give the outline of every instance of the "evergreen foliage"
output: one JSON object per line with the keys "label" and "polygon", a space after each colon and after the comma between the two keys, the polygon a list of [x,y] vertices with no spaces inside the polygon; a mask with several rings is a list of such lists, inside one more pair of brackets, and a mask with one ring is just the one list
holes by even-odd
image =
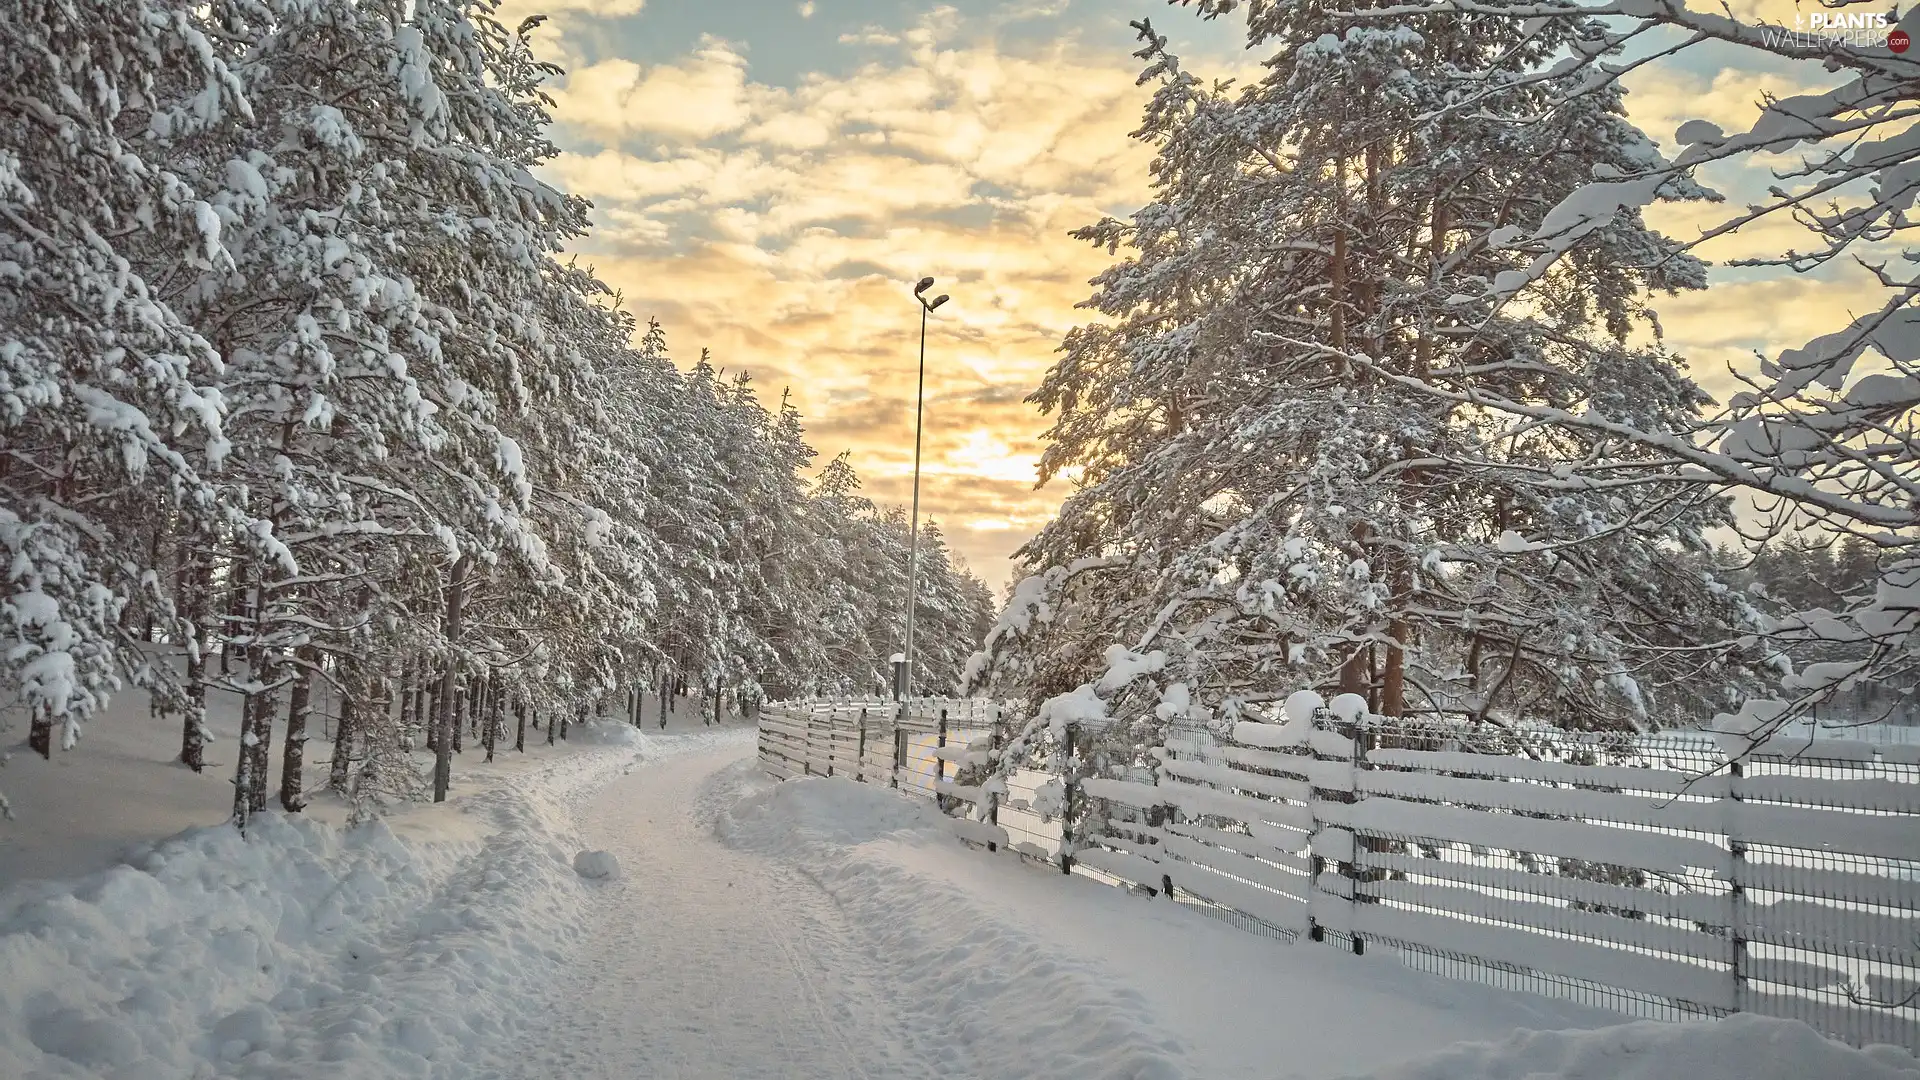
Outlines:
{"label": "evergreen foliage", "polygon": [[[589,204],[534,176],[555,153],[543,85],[558,70],[534,58],[526,25],[502,26],[492,0],[32,0],[0,25],[8,107],[0,110],[0,563],[0,695],[26,705],[37,752],[74,744],[83,723],[128,678],[149,686],[181,726],[183,763],[202,768],[210,685],[246,695],[235,797],[236,821],[266,807],[275,716],[287,709],[280,802],[301,806],[302,739],[315,680],[331,681],[350,703],[330,781],[370,806],[427,790],[407,752],[424,738],[439,752],[437,795],[467,726],[491,752],[507,715],[572,716],[639,688],[681,687],[739,703],[806,692],[881,692],[904,609],[908,534],[900,516],[854,497],[859,481],[843,457],[809,484],[814,451],[790,402],[769,410],[745,375],[671,364],[659,325],[638,325],[594,275],[562,254],[589,227]],[[951,686],[991,601],[928,525],[923,536],[927,679]],[[151,658],[149,642],[186,651],[185,677]]]}

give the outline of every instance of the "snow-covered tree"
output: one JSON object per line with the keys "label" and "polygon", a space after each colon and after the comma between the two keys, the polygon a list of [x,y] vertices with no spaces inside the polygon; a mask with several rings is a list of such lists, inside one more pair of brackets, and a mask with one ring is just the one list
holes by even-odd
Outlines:
{"label": "snow-covered tree", "polygon": [[166,696],[176,692],[165,669],[146,664],[122,615],[135,598],[166,619],[173,610],[150,558],[156,521],[170,520],[176,531],[226,532],[236,521],[195,463],[218,460],[226,451],[214,381],[221,361],[202,334],[172,311],[127,255],[128,242],[167,249],[179,261],[211,267],[230,263],[215,211],[142,138],[146,131],[201,129],[245,114],[246,102],[187,8],[143,0],[24,0],[0,21],[0,245],[0,560],[8,566],[0,593],[0,683],[14,691],[30,715],[32,748],[48,755],[57,724],[67,745],[128,673]]}
{"label": "snow-covered tree", "polygon": [[[233,801],[238,824],[268,805],[275,721],[285,716],[278,800],[290,812],[306,802],[308,720],[323,689],[341,703],[327,783],[367,814],[394,800],[447,793],[454,756],[471,744],[495,754],[508,716],[575,717],[643,684],[752,699],[813,689],[879,691],[904,595],[907,532],[901,516],[851,499],[851,469],[809,491],[812,451],[793,405],[766,408],[746,374],[672,365],[658,324],[640,325],[590,271],[562,253],[588,227],[588,205],[532,175],[554,153],[542,85],[557,70],[534,59],[526,25],[501,26],[489,0],[225,0],[188,4],[30,3],[22,18],[0,23],[11,78],[0,140],[0,539],[7,561],[0,694],[28,705],[40,753],[64,719],[69,737],[124,676],[149,685],[181,734],[181,761],[200,769],[209,689],[245,695]],[[926,648],[943,670],[987,616],[986,589],[951,563],[931,529],[922,608],[935,623]],[[431,784],[414,756],[422,737],[435,756]],[[185,652],[183,679],[153,652]]]}
{"label": "snow-covered tree", "polygon": [[[1910,127],[1917,103],[1915,54],[1854,34],[1828,36],[1723,8],[1697,9],[1687,3],[1490,3],[1449,0],[1348,13],[1354,25],[1419,13],[1533,36],[1577,31],[1587,43],[1560,65],[1566,79],[1528,106],[1541,124],[1589,113],[1593,102],[1615,94],[1622,75],[1706,47],[1743,50],[1755,58],[1797,66],[1830,89],[1768,99],[1748,129],[1729,133],[1705,120],[1688,120],[1672,135],[1679,148],[1671,157],[1655,154],[1565,192],[1539,220],[1481,233],[1525,260],[1474,290],[1489,305],[1520,306],[1536,283],[1591,255],[1595,237],[1710,166],[1764,169],[1764,189],[1675,249],[1675,259],[1732,231],[1787,219],[1805,228],[1808,244],[1733,264],[1815,274],[1852,262],[1882,289],[1880,299],[1811,341],[1782,350],[1741,375],[1746,387],[1694,428],[1676,432],[1607,409],[1571,410],[1490,390],[1468,395],[1473,406],[1637,446],[1668,469],[1746,492],[1764,511],[1760,539],[1778,544],[1793,536],[1850,537],[1876,552],[1874,574],[1837,601],[1781,616],[1770,624],[1763,640],[1780,654],[1783,679],[1728,720],[1757,738],[1837,695],[1872,686],[1911,696],[1920,675],[1920,532],[1916,528],[1916,492],[1920,490],[1920,283],[1907,242],[1920,176],[1913,167],[1920,150]],[[1461,95],[1436,115],[1445,118],[1503,104],[1517,87],[1494,82]],[[1885,33],[1920,34],[1920,10],[1894,14]],[[1660,43],[1630,63],[1619,60],[1615,47],[1644,40]],[[1775,168],[1762,155],[1794,155],[1791,165]]]}
{"label": "snow-covered tree", "polygon": [[[1623,116],[1617,90],[1553,126],[1523,123],[1554,91],[1553,60],[1600,31],[1596,24],[1569,24],[1550,34],[1438,17],[1350,27],[1325,6],[1259,5],[1250,18],[1250,44],[1271,53],[1265,78],[1241,91],[1201,83],[1142,22],[1144,79],[1160,83],[1138,136],[1154,144],[1156,199],[1127,221],[1105,220],[1078,235],[1126,258],[1099,277],[1089,306],[1108,318],[1073,331],[1034,400],[1055,417],[1042,477],[1078,474],[1059,515],[1022,553],[1037,575],[974,675],[1038,702],[1099,683],[1109,715],[1139,720],[1145,742],[1170,718],[1158,689],[1127,691],[1129,679],[1150,674],[1182,712],[1266,706],[1307,685],[1365,695],[1376,712],[1601,728],[1691,720],[1742,674],[1725,656],[1747,608],[1720,580],[1704,532],[1728,519],[1723,501],[1632,444],[1565,427],[1514,424],[1448,396],[1477,386],[1566,409],[1620,410],[1654,431],[1685,428],[1704,399],[1669,352],[1627,344],[1650,291],[1698,287],[1702,268],[1629,213],[1595,233],[1592,253],[1535,282],[1524,303],[1493,317],[1473,306],[1474,286],[1521,265],[1522,257],[1479,238],[1486,228],[1525,229],[1590,175],[1632,169],[1655,153]],[[1438,126],[1424,119],[1458,95],[1460,73],[1534,89]]]}

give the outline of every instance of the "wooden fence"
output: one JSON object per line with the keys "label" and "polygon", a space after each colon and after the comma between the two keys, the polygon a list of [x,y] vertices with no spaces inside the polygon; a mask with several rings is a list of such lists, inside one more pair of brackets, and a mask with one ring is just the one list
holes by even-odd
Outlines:
{"label": "wooden fence", "polygon": [[921,699],[908,704],[873,699],[863,700],[770,703],[761,707],[759,725],[759,755],[769,772],[782,779],[806,775],[831,776],[884,785],[927,797],[940,796],[972,805],[980,800],[978,789],[953,782],[965,764],[985,765],[988,739],[999,711],[994,703],[969,699]]}
{"label": "wooden fence", "polygon": [[[879,702],[781,706],[762,715],[762,755],[776,775],[833,774],[944,796],[968,819],[955,824],[963,836],[1194,905],[1251,929],[1363,949],[1385,947],[1422,970],[1578,998],[1640,1016],[1677,1018],[1745,1011],[1796,1018],[1853,1043],[1894,1042],[1920,1051],[1920,746],[1827,739],[1775,740],[1733,760],[1712,734],[1647,735],[1496,731],[1365,718],[1348,724],[1321,710],[1310,725],[1239,723],[1229,732],[1181,728],[1144,761],[1116,763],[1074,727],[1057,733],[1032,767],[1005,771],[998,783],[966,787],[948,781],[948,763],[985,762],[992,706],[926,702],[907,711]],[[917,785],[904,739],[935,725],[932,779]],[[878,734],[887,754],[858,754]]]}

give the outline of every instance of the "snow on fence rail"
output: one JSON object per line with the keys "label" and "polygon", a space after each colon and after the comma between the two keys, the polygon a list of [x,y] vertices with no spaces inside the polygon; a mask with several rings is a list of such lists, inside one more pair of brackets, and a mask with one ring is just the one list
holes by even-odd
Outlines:
{"label": "snow on fence rail", "polygon": [[1308,723],[1241,723],[1225,734],[1183,727],[1135,767],[1093,777],[1082,732],[1069,726],[1043,769],[1017,769],[975,788],[951,783],[956,767],[985,764],[994,715],[988,703],[799,703],[771,707],[762,715],[762,757],[775,775],[836,774],[948,798],[962,836],[1198,905],[1245,927],[1365,949],[1372,942],[1429,971],[1580,998],[1641,1016],[1686,1017],[1745,1011],[1794,1018],[1857,1044],[1889,1042],[1920,1050],[1920,746],[1809,738],[1774,740],[1731,762],[1710,733],[1645,735],[1478,729],[1359,716],[1346,723],[1319,709]]}

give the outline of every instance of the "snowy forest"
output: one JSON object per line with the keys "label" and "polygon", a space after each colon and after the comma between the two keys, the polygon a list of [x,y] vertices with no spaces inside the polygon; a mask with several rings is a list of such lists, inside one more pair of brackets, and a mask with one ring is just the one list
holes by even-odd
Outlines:
{"label": "snowy forest", "polygon": [[[1864,723],[1911,705],[1920,619],[1919,498],[1920,311],[1906,238],[1916,186],[1912,56],[1903,49],[1807,41],[1724,13],[1632,0],[1590,5],[1443,0],[1396,5],[1196,0],[1201,16],[1241,15],[1263,75],[1237,86],[1192,73],[1150,20],[1134,22],[1150,101],[1135,137],[1153,148],[1154,198],[1128,218],[1099,220],[1076,235],[1116,258],[1084,306],[1099,317],[1074,329],[1032,401],[1051,418],[1043,477],[1079,476],[1057,516],[1022,552],[1029,575],[969,670],[971,686],[1022,699],[1041,719],[1110,722],[1119,749],[1158,746],[1173,721],[1269,719],[1296,689],[1362,695],[1372,713],[1457,723],[1623,730],[1724,725],[1755,736],[1840,703]],[[1703,244],[1756,224],[1783,226],[1792,246],[1739,264],[1809,274],[1851,263],[1880,285],[1834,303],[1831,333],[1720,377],[1734,386],[1716,397],[1661,337],[1661,299],[1709,287]],[[1804,66],[1833,90],[1761,101],[1752,130],[1728,133],[1702,119],[1650,134],[1629,121],[1624,77],[1710,46]],[[1713,215],[1698,235],[1664,236],[1642,214],[1653,203],[1700,204]],[[1700,174],[1721,165],[1759,169],[1767,194],[1733,207]]]}
{"label": "snowy forest", "polygon": [[[1026,576],[995,628],[990,594],[925,526],[918,691],[965,688],[1030,706],[1097,688],[1101,711],[1152,732],[1173,717],[1257,715],[1302,687],[1364,695],[1379,714],[1598,729],[1780,723],[1837,701],[1895,709],[1915,683],[1915,281],[1893,259],[1913,187],[1902,56],[1880,49],[1815,60],[1751,24],[1631,1],[1585,8],[1447,0],[1392,7],[1193,0],[1199,17],[1241,16],[1266,73],[1243,86],[1195,76],[1148,19],[1135,22],[1150,100],[1136,138],[1154,149],[1152,201],[1075,235],[1115,257],[1031,401],[1049,418],[1041,485],[1073,479],[1057,515],[1019,552]],[[412,789],[404,751],[448,714],[576,711],[642,684],[735,699],[881,692],[905,603],[910,524],[866,498],[846,454],[817,469],[798,409],[706,357],[684,371],[668,359],[666,329],[637,317],[566,248],[588,231],[591,205],[533,174],[556,155],[545,86],[565,72],[535,54],[536,17],[509,28],[471,0],[35,2],[6,27],[12,107],[2,127],[0,540],[8,563],[0,689],[40,755],[68,748],[121,685],[145,687],[180,732],[180,761],[200,767],[209,686],[246,696],[239,806],[265,806],[273,719],[284,716],[283,802],[298,806],[302,719],[316,678],[345,695],[372,794]],[[1744,385],[1717,398],[1660,334],[1661,297],[1709,287],[1703,242],[1768,218],[1788,219],[1808,240],[1756,264],[1806,272],[1851,259],[1878,275],[1885,301],[1830,333],[1733,375]],[[1671,157],[1629,120],[1622,77],[1702,42],[1733,44],[1845,74],[1833,91],[1768,101],[1750,132],[1686,123]],[[1703,167],[1763,160],[1787,179],[1696,237],[1664,236],[1641,213],[1652,203],[1721,203]]]}
{"label": "snowy forest", "polygon": [[0,1080],[587,1080],[613,1077],[1322,1080],[1920,1080],[1920,247],[1920,12],[1851,1],[1724,0],[9,0],[0,16]]}
{"label": "snowy forest", "polygon": [[[817,472],[798,409],[706,359],[683,371],[669,361],[663,327],[638,321],[590,270],[561,252],[588,229],[589,204],[533,176],[554,153],[544,83],[560,72],[533,55],[534,19],[512,29],[467,0],[213,0],[29,0],[0,25],[7,108],[0,112],[0,550],[8,567],[0,610],[0,719],[27,726],[34,753],[71,750],[116,689],[140,686],[179,733],[181,763],[202,769],[206,713],[210,687],[245,695],[235,817],[264,808],[275,772],[282,806],[299,809],[307,708],[318,679],[347,703],[333,783],[364,803],[418,795],[427,782],[406,751],[463,719],[569,715],[641,686],[749,704],[773,695],[882,693],[907,596],[907,516],[868,501],[845,454]],[[926,524],[920,537],[919,682],[947,690],[991,619],[991,595]],[[269,739],[280,716],[288,733],[277,763]]]}

